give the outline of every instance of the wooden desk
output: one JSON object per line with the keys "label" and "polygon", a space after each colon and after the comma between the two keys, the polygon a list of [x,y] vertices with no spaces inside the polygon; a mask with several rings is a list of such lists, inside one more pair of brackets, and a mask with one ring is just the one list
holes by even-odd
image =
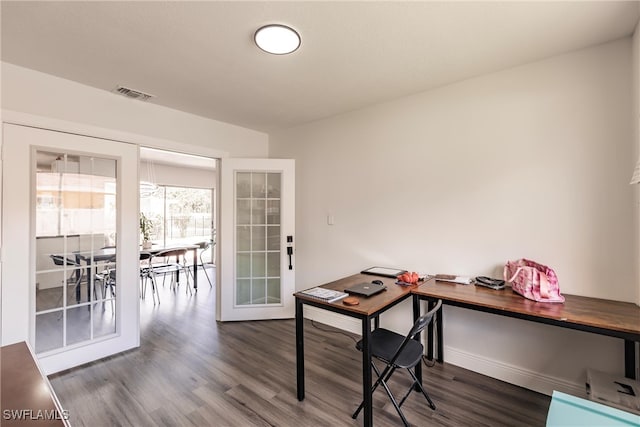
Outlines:
{"label": "wooden desk", "polygon": [[364,413],[364,426],[373,426],[372,407],[372,400],[371,347],[370,343],[371,331],[371,320],[375,319],[375,327],[378,327],[379,320],[377,316],[409,297],[411,292],[411,288],[394,285],[395,279],[359,274],[338,280],[323,285],[320,287],[341,291],[355,284],[375,280],[381,280],[387,285],[387,290],[371,297],[365,298],[360,298],[360,304],[355,306],[348,306],[339,301],[332,303],[323,302],[309,297],[299,292],[294,294],[296,301],[296,357],[297,379],[297,396],[299,401],[304,400],[305,396],[303,307],[305,304],[356,318],[362,320],[362,338],[363,342],[362,361]]}
{"label": "wooden desk", "polygon": [[30,349],[25,342],[0,347],[0,362],[1,366],[0,379],[1,386],[0,395],[0,413],[1,419],[0,424],[4,426],[68,426],[67,417],[68,413],[63,411],[47,379],[41,372]]}
{"label": "wooden desk", "polygon": [[[624,339],[624,349],[625,377],[635,378],[635,362],[638,356],[634,344],[640,341],[640,308],[634,304],[565,294],[565,303],[540,303],[526,299],[512,291],[509,287],[498,291],[479,286],[454,284],[436,281],[432,279],[412,290],[414,297],[414,317],[419,316],[420,306],[419,301],[423,299],[429,301],[430,308],[439,298],[445,304],[562,327],[584,331]],[[443,362],[442,308],[436,315],[438,361]],[[433,360],[433,323],[428,330],[428,357]]]}

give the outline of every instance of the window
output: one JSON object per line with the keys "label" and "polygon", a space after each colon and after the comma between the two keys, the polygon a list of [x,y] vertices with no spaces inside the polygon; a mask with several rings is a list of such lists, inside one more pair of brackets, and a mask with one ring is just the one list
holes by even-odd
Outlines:
{"label": "window", "polygon": [[207,189],[167,186],[159,186],[156,190],[151,192],[148,196],[142,197],[140,202],[141,210],[153,223],[153,227],[150,240],[163,245],[170,245],[184,243],[192,243],[212,239],[215,235],[215,230],[213,226],[213,189]]}

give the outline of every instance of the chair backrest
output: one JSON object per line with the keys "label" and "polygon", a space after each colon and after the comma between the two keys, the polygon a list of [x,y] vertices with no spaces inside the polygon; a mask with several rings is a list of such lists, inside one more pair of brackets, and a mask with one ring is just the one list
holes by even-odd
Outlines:
{"label": "chair backrest", "polygon": [[211,240],[206,240],[208,241],[202,241],[195,244],[199,248],[197,249],[206,250],[211,246]]}
{"label": "chair backrest", "polygon": [[[151,258],[149,260],[149,266],[153,267],[158,261],[158,259],[162,258],[164,259],[174,257],[176,258],[175,265],[180,265],[181,262],[184,263],[186,262],[186,254],[188,250],[185,248],[171,248],[169,249],[165,249],[152,254]],[[167,261],[162,261],[161,263],[167,262],[173,264],[170,259]],[[182,262],[180,259],[182,256]]]}
{"label": "chair backrest", "polygon": [[163,257],[171,257],[175,256],[177,257],[186,255],[187,249],[185,248],[170,248],[172,249],[168,249],[162,250],[154,254],[153,256],[158,258]]}
{"label": "chair backrest", "polygon": [[403,350],[409,342],[414,339],[414,337],[424,330],[431,322],[436,312],[441,308],[442,304],[442,300],[438,300],[438,301],[434,307],[415,321],[409,332],[404,339],[394,355],[389,362],[390,364],[394,364],[398,357],[399,357]]}
{"label": "chair backrest", "polygon": [[202,241],[194,244],[198,246],[198,249],[202,250],[203,252],[207,250],[216,244],[215,240],[211,239],[204,241]]}
{"label": "chair backrest", "polygon": [[409,339],[413,339],[416,335],[422,332],[431,322],[435,314],[440,308],[442,304],[442,300],[438,300],[437,304],[429,311],[422,316],[418,318],[412,327],[407,336]]}
{"label": "chair backrest", "polygon": [[79,264],[67,258],[60,255],[51,254],[50,257],[54,263],[55,265],[62,266],[66,264],[66,265],[71,266],[78,266]]}

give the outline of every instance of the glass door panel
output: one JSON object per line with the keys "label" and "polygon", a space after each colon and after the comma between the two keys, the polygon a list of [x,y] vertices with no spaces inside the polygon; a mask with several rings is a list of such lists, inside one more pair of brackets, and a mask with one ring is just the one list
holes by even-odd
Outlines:
{"label": "glass door panel", "polygon": [[236,215],[235,219],[236,237],[236,259],[237,266],[236,284],[237,288],[235,306],[281,304],[280,271],[281,255],[280,246],[280,201],[281,173],[253,172],[236,172]]}
{"label": "glass door panel", "polygon": [[35,302],[35,351],[40,354],[91,341],[99,337],[115,333],[115,309],[116,302],[115,281],[115,248],[110,256],[106,256],[103,248],[116,246],[117,197],[116,188],[116,160],[112,159],[69,154],[64,152],[38,150],[34,153],[36,158],[35,183],[36,265]]}

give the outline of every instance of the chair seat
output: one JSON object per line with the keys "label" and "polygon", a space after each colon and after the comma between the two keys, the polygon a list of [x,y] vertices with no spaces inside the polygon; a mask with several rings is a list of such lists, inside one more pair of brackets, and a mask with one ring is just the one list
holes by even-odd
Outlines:
{"label": "chair seat", "polygon": [[167,263],[165,264],[153,264],[151,268],[152,271],[156,274],[162,274],[171,273],[182,270],[183,268],[180,264],[176,263]]}
{"label": "chair seat", "polygon": [[[371,337],[371,341],[372,356],[382,360],[388,363],[394,356],[405,338],[404,336],[383,328],[379,328],[372,331]],[[424,350],[422,344],[414,340],[410,340],[395,362],[396,366],[402,368],[412,368],[420,362]],[[356,348],[362,352],[362,340],[356,343]]]}

